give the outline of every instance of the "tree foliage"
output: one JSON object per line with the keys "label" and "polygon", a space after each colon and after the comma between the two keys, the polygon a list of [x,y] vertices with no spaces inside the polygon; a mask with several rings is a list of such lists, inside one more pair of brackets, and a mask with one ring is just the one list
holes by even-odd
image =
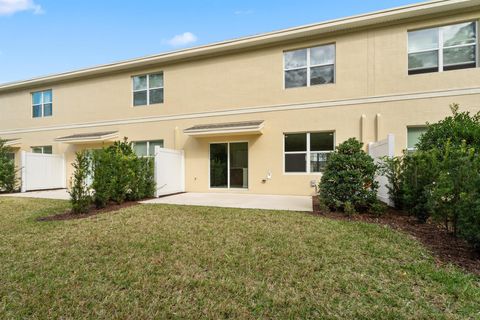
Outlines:
{"label": "tree foliage", "polygon": [[154,196],[156,187],[154,179],[154,158],[139,158],[133,151],[132,144],[125,139],[124,141],[118,141],[109,147],[94,151],[93,156],[93,181],[92,185],[94,202],[97,208],[103,208],[111,201],[121,204],[126,200],[134,201]]}
{"label": "tree foliage", "polygon": [[351,138],[339,145],[329,158],[319,186],[319,195],[322,203],[326,205],[332,210],[337,210],[349,213],[358,212],[363,212],[371,210],[377,202],[377,194],[378,184],[375,180],[375,175],[377,168],[372,158],[362,149],[363,144],[354,138]]}
{"label": "tree foliage", "polygon": [[14,152],[10,147],[6,145],[6,141],[0,139],[0,191],[6,192],[10,193],[16,191],[18,188],[17,169],[16,169],[14,160],[9,156]]}
{"label": "tree foliage", "polygon": [[91,193],[91,188],[89,184],[88,179],[91,173],[91,160],[90,155],[87,151],[76,152],[76,157],[73,164],[74,172],[71,187],[69,191],[70,196],[70,200],[72,207],[72,211],[75,213],[85,213],[89,211],[92,200]]}
{"label": "tree foliage", "polygon": [[418,218],[423,223],[430,218],[444,223],[446,229],[467,240],[475,247],[480,249],[480,114],[471,115],[467,112],[459,112],[458,104],[451,105],[452,115],[434,124],[429,125],[426,133],[420,137],[417,151],[405,153],[402,157],[386,160],[385,171],[390,183],[389,193],[396,206],[405,209]]}

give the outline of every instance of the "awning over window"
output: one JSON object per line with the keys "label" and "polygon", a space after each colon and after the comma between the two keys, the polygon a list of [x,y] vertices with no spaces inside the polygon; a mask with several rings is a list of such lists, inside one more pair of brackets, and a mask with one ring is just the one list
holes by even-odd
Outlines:
{"label": "awning over window", "polygon": [[262,134],[262,130],[264,126],[264,120],[258,120],[254,121],[235,122],[227,123],[211,124],[197,125],[184,130],[184,133],[191,136],[202,137],[214,136],[225,135],[241,135]]}
{"label": "awning over window", "polygon": [[108,141],[114,139],[118,137],[118,131],[108,131],[106,132],[100,132],[90,133],[76,134],[68,136],[56,138],[55,141],[62,142],[72,144],[81,144],[99,142]]}
{"label": "awning over window", "polygon": [[15,138],[17,139],[6,139],[5,146],[11,147],[15,147],[19,145],[21,143],[21,139],[19,138]]}

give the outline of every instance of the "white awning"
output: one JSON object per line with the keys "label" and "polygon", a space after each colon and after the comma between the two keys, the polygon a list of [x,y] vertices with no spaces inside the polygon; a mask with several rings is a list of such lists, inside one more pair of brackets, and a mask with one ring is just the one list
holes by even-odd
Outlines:
{"label": "white awning", "polygon": [[15,147],[17,146],[21,143],[21,139],[20,138],[16,138],[14,139],[6,139],[5,146],[11,147]]}
{"label": "white awning", "polygon": [[229,123],[207,124],[202,125],[198,125],[185,129],[184,133],[190,136],[203,137],[215,136],[236,135],[257,135],[262,134],[262,130],[264,126],[264,120],[254,120],[256,121],[233,122]]}
{"label": "white awning", "polygon": [[118,137],[118,131],[109,131],[105,132],[99,132],[89,133],[77,134],[56,138],[55,141],[67,143],[72,144],[84,144],[89,143],[109,141],[114,139]]}

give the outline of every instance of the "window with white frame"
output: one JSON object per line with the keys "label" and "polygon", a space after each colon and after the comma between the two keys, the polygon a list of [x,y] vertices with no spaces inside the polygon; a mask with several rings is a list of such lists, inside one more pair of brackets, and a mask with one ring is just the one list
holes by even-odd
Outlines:
{"label": "window with white frame", "polygon": [[314,132],[310,133],[288,133],[284,134],[284,167],[285,173],[315,173],[322,172],[325,167],[326,163],[331,152],[334,151],[334,132]]}
{"label": "window with white frame", "polygon": [[407,150],[410,151],[414,151],[416,150],[416,146],[420,140],[421,136],[427,131],[427,127],[425,126],[416,126],[414,127],[408,127],[407,130]]}
{"label": "window with white frame", "polygon": [[284,74],[285,88],[305,87],[309,86],[333,83],[335,82],[335,44],[330,44],[314,47],[284,52]]}
{"label": "window with white frame", "polygon": [[133,147],[135,152],[137,156],[142,157],[151,157],[155,155],[155,147],[158,146],[163,149],[164,144],[163,140],[153,140],[151,141],[137,141],[133,143]]}
{"label": "window with white frame", "polygon": [[164,103],[164,81],[163,72],[154,74],[142,75],[132,77],[133,85],[133,105],[138,106],[155,104]]}
{"label": "window with white frame", "polygon": [[37,91],[32,93],[32,117],[35,118],[52,116],[52,105],[53,107],[52,98],[52,90]]}
{"label": "window with white frame", "polygon": [[415,74],[434,72],[439,72],[458,69],[473,68],[477,66],[477,22],[467,22],[458,24],[426,29],[411,31],[408,34],[408,71],[410,75]]}
{"label": "window with white frame", "polygon": [[36,147],[31,147],[33,153],[46,154],[52,154],[52,146],[34,146]]}

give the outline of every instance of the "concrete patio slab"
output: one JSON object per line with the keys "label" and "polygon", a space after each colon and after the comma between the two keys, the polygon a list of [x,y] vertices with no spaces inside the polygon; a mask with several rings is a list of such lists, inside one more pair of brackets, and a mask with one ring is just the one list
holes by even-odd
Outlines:
{"label": "concrete patio slab", "polygon": [[278,210],[301,211],[312,212],[312,196],[267,195],[230,193],[184,193],[175,195],[154,199],[143,201],[140,203],[149,204],[165,204],[188,205],[202,206],[223,207],[237,208],[260,209]]}
{"label": "concrete patio slab", "polygon": [[7,197],[14,197],[31,198],[52,199],[63,200],[67,200],[71,199],[66,189],[59,189],[57,190],[33,191],[29,192],[21,193],[1,194],[0,196]]}

